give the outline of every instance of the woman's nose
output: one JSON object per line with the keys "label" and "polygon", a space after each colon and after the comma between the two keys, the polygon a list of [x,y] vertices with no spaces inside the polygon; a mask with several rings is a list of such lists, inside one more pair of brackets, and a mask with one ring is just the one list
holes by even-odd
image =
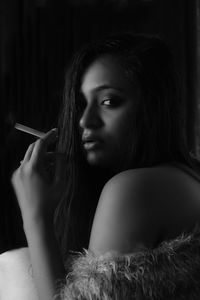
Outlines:
{"label": "woman's nose", "polygon": [[101,127],[102,123],[103,123],[97,108],[96,107],[92,107],[88,106],[89,107],[86,107],[79,122],[80,127],[84,129],[86,128],[89,129],[95,129]]}

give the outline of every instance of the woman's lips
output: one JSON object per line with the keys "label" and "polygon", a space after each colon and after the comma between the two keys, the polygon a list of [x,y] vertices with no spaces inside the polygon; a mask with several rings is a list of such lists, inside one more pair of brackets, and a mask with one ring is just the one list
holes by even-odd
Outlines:
{"label": "woman's lips", "polygon": [[86,141],[83,143],[84,149],[89,151],[90,150],[94,150],[98,149],[100,145],[100,141],[96,140],[89,140],[87,141]]}

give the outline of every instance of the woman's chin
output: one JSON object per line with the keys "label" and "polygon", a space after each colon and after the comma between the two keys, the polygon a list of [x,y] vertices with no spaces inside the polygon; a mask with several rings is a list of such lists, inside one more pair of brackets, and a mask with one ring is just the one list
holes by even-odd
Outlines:
{"label": "woman's chin", "polygon": [[87,160],[87,162],[91,165],[96,166],[100,166],[105,163],[103,162],[104,160],[101,154],[93,151],[89,151],[91,152],[88,152],[86,156]]}
{"label": "woman's chin", "polygon": [[86,158],[89,165],[100,168],[107,169],[111,169],[114,167],[111,164],[112,160],[113,161],[110,157],[104,156],[106,155],[100,152],[88,152]]}

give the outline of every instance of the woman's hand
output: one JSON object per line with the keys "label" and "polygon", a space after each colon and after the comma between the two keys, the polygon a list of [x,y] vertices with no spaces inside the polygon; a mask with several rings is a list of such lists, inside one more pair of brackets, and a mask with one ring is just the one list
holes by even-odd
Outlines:
{"label": "woman's hand", "polygon": [[[31,144],[28,149],[22,162],[20,167],[13,173],[11,181],[14,188],[21,211],[23,220],[32,219],[33,217],[36,221],[39,218],[53,218],[53,214],[56,206],[62,195],[64,189],[66,177],[64,165],[64,158],[61,154],[49,153],[47,151],[47,147],[52,143],[56,141],[57,135],[57,130],[53,129],[46,134],[42,139],[38,139],[35,143]],[[50,160],[54,166],[49,166]]]}
{"label": "woman's hand", "polygon": [[[53,216],[54,210],[61,196],[64,189],[66,174],[65,176],[64,157],[61,155],[51,154],[47,152],[47,148],[51,143],[56,141],[57,131],[51,130],[41,139],[30,145],[20,166],[12,175],[12,182],[19,204],[22,214],[24,229],[29,248],[35,283],[37,290],[39,299],[46,300],[55,299],[54,295],[57,293],[57,280],[64,278],[65,271],[56,237],[54,232],[53,221]],[[48,164],[50,160],[55,162],[53,171]]]}

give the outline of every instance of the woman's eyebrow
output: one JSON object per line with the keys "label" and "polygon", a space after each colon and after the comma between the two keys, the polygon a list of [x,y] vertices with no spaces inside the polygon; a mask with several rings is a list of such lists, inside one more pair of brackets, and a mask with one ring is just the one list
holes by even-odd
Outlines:
{"label": "woman's eyebrow", "polygon": [[103,84],[103,85],[98,86],[93,89],[93,90],[98,92],[99,91],[105,90],[108,89],[112,89],[120,92],[124,92],[124,90],[118,87],[111,86],[107,84]]}
{"label": "woman's eyebrow", "polygon": [[[120,88],[116,87],[106,84],[101,84],[103,85],[97,86],[93,88],[89,91],[89,94],[93,95],[97,93],[97,94],[104,91],[108,90],[112,90],[121,94],[124,94],[125,92],[125,90]],[[80,88],[79,93],[80,96],[85,98],[86,96],[83,90],[81,89]]]}
{"label": "woman's eyebrow", "polygon": [[[101,91],[110,89],[115,90],[122,93],[124,92],[124,90],[118,87],[116,87],[106,84],[104,84],[93,88],[91,91],[92,92],[99,92]],[[79,93],[83,95],[83,92],[81,88],[79,92],[81,92]]]}

